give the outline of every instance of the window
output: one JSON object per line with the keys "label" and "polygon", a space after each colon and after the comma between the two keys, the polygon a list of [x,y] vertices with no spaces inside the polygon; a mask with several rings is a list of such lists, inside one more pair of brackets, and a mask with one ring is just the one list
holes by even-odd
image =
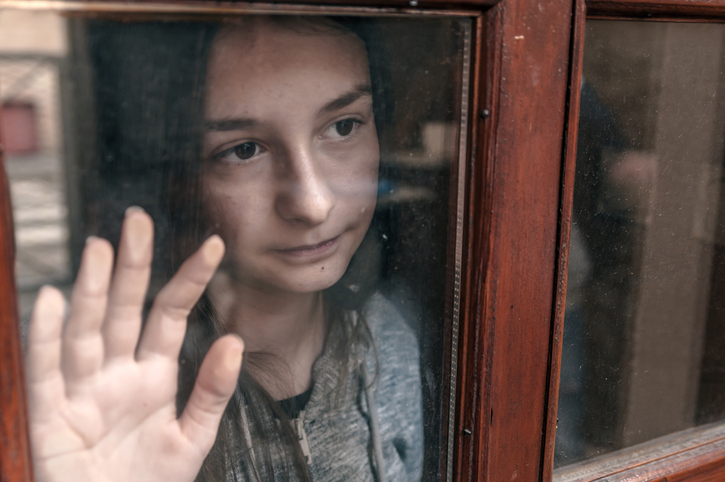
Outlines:
{"label": "window", "polygon": [[[553,0],[545,3],[522,0],[424,0],[381,2],[291,1],[287,4],[179,2],[131,3],[18,2],[7,0],[1,8],[51,9],[76,28],[75,35],[95,22],[99,34],[107,33],[99,25],[120,19],[159,20],[157,14],[194,21],[248,12],[367,16],[436,26],[470,25],[470,44],[456,43],[446,83],[456,89],[440,91],[452,102],[413,129],[418,137],[407,140],[411,151],[436,152],[448,157],[455,168],[436,179],[433,168],[395,166],[395,183],[447,191],[448,206],[436,213],[416,207],[408,214],[433,218],[445,236],[433,244],[445,252],[445,260],[416,259],[413,252],[397,251],[410,260],[404,279],[423,284],[418,268],[425,263],[446,277],[430,281],[445,289],[432,293],[430,303],[439,307],[442,296],[445,326],[428,350],[446,360],[426,383],[441,399],[425,437],[441,450],[425,458],[433,480],[551,480],[554,475],[555,433],[569,242],[585,24],[585,18],[723,21],[724,8],[705,1],[609,1]],[[4,449],[0,451],[0,472],[10,480],[31,480],[31,472],[16,301],[9,189],[3,191],[0,273],[0,340],[3,344],[0,385]],[[667,476],[707,480],[723,472],[722,430],[717,427],[681,432],[580,467],[570,481],[636,476],[645,481]],[[24,99],[5,110],[43,129],[39,108]],[[59,78],[92,79],[93,69],[81,63],[57,65]],[[72,201],[65,216],[70,224],[99,218],[82,213]],[[74,110],[97,107],[83,102],[97,95],[90,89],[77,92]],[[69,231],[68,270],[77,264],[77,241]],[[73,158],[93,152],[76,137]],[[86,193],[74,186],[64,194],[69,200]],[[414,70],[403,82],[428,77]],[[113,198],[98,192],[93,196],[108,204]],[[447,124],[453,119],[462,132],[455,134]],[[424,98],[410,94],[410,106]],[[439,85],[416,85],[411,88],[434,89]],[[437,44],[426,61],[435,62]],[[22,229],[23,218],[16,218],[16,230]],[[101,162],[91,156],[85,167]],[[72,119],[62,124],[77,131]],[[11,146],[5,140],[6,164]],[[452,42],[461,42],[462,36],[451,36]],[[468,47],[471,63],[463,60]],[[405,57],[404,42],[397,54]],[[103,50],[111,59],[114,49]],[[0,93],[8,87],[3,78]],[[88,56],[90,51],[72,53]]]}
{"label": "window", "polygon": [[[361,16],[353,8],[313,11],[292,7],[282,12],[192,7],[193,15],[153,7],[130,12],[121,4],[89,16],[89,4],[69,18],[51,10],[8,9],[1,12],[11,57],[3,74],[10,79],[4,112],[8,134],[6,161],[15,211],[20,330],[31,360],[43,365],[44,353],[34,334],[51,319],[30,323],[32,303],[41,284],[54,283],[74,301],[73,280],[94,276],[102,262],[89,260],[104,245],[88,235],[118,241],[119,267],[142,237],[155,233],[148,295],[131,302],[125,293],[146,280],[113,281],[105,323],[97,323],[100,358],[90,363],[84,350],[69,351],[80,306],[73,301],[63,333],[62,369],[66,393],[44,393],[31,363],[28,367],[32,406],[53,407],[73,398],[75,383],[71,367],[116,366],[113,356],[133,324],[111,336],[123,321],[111,314],[125,306],[145,307],[150,321],[141,338],[149,341],[166,285],[183,278],[182,259],[204,259],[191,253],[221,237],[227,253],[190,316],[181,354],[168,352],[179,366],[178,394],[166,400],[181,412],[194,408],[192,388],[206,373],[199,366],[214,339],[227,332],[243,335],[247,347],[237,395],[224,416],[214,451],[201,470],[204,477],[278,473],[322,475],[335,452],[335,477],[351,478],[357,470],[435,481],[454,453],[441,448],[453,430],[456,398],[450,344],[458,327],[461,260],[466,145],[468,137],[473,13]],[[284,305],[303,352],[313,350],[311,359],[285,359],[293,346],[277,343]],[[39,44],[63,70],[36,89],[33,59]],[[129,383],[111,398],[122,402],[126,393],[163,392],[162,384],[140,389],[152,376],[148,370],[135,391]],[[112,393],[119,377],[103,385],[103,369],[92,376],[96,401]],[[83,415],[71,423],[73,433],[89,426]],[[236,323],[267,319],[245,333]],[[44,112],[47,129],[38,131],[35,110]],[[33,132],[34,145],[23,145],[21,128]],[[140,368],[146,341],[140,341],[135,358]],[[44,24],[54,26],[55,37],[45,38]],[[43,460],[42,441],[36,445],[36,460]],[[31,414],[31,428],[42,414]],[[163,378],[177,384],[174,372]]]}
{"label": "window", "polygon": [[[698,38],[719,36],[718,10],[698,5],[667,5],[588,2],[580,6],[576,47],[583,50],[583,76],[573,91],[580,91],[577,157],[573,188],[574,198],[569,249],[570,259],[559,406],[555,480],[619,480],[636,477],[646,480],[702,480],[720,475],[722,425],[719,404],[718,359],[712,354],[721,351],[718,335],[718,208],[714,197],[720,179],[709,177],[719,166],[717,117],[709,114],[721,94],[717,72],[721,57],[717,49],[701,49]],[[689,279],[675,266],[683,262],[703,279]],[[674,257],[652,244],[666,238]],[[702,194],[691,205],[682,197],[685,192]],[[636,165],[628,174],[618,178],[619,168]],[[693,135],[708,136],[692,146]],[[693,182],[689,188],[675,187],[680,183]],[[688,155],[677,155],[678,149],[690,151]],[[696,299],[686,295],[691,288]],[[665,207],[671,201],[674,212]]]}

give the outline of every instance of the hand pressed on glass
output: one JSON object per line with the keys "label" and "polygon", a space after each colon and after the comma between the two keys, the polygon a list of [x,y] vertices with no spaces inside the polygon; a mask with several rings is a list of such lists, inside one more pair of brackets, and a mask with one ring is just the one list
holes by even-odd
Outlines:
{"label": "hand pressed on glass", "polygon": [[62,480],[92,481],[193,480],[214,441],[220,418],[235,388],[241,363],[243,344],[236,335],[223,336],[214,343],[203,363],[191,397],[183,413],[177,420],[175,400],[177,389],[178,355],[186,329],[186,317],[201,295],[223,256],[225,246],[219,237],[213,235],[181,267],[156,298],[140,340],[142,310],[149,279],[152,251],[153,225],[150,217],[140,209],[129,209],[124,223],[116,268],[112,279],[113,250],[108,241],[90,237],[84,251],[78,278],[74,287],[67,322],[63,327],[64,301],[59,291],[49,287],[43,289],[38,298],[30,327],[28,353],[28,385],[36,475],[41,481]]}

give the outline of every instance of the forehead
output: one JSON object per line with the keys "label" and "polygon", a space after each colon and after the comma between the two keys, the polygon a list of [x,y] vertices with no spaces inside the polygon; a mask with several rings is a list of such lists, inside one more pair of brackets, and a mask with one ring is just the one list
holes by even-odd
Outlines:
{"label": "forehead", "polygon": [[213,41],[207,67],[207,100],[216,103],[231,102],[231,96],[249,94],[258,99],[265,94],[285,95],[307,89],[312,94],[338,88],[343,91],[355,86],[370,83],[366,51],[362,41],[352,33],[342,31],[327,23],[306,19],[287,19],[280,21],[262,17],[250,19],[222,27]]}

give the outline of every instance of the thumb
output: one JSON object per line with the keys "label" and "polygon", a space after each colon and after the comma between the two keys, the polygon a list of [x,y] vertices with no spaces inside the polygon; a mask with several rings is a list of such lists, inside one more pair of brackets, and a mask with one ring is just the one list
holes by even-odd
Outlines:
{"label": "thumb", "polygon": [[221,418],[228,403],[235,390],[239,375],[244,347],[242,339],[235,335],[227,335],[214,342],[202,363],[199,373],[189,400],[179,420],[181,431],[192,444],[198,447],[201,452],[207,454],[215,440]]}

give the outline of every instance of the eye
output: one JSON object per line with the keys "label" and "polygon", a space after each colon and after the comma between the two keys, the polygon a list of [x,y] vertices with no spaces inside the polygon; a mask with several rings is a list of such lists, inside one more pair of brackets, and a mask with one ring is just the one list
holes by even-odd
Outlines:
{"label": "eye", "polygon": [[321,137],[323,137],[331,140],[344,141],[353,139],[358,133],[358,131],[361,126],[366,124],[366,121],[358,118],[358,116],[351,116],[332,123],[328,125]]}
{"label": "eye", "polygon": [[232,146],[212,155],[210,159],[214,161],[224,162],[231,165],[246,164],[246,161],[256,157],[265,152],[263,146],[253,141],[247,141]]}
{"label": "eye", "polygon": [[258,145],[254,142],[247,142],[235,146],[231,149],[235,156],[242,160],[246,160],[251,158],[257,153],[258,149]]}
{"label": "eye", "polygon": [[341,136],[347,136],[351,134],[355,126],[356,121],[352,119],[346,119],[339,121],[334,124],[336,133]]}

